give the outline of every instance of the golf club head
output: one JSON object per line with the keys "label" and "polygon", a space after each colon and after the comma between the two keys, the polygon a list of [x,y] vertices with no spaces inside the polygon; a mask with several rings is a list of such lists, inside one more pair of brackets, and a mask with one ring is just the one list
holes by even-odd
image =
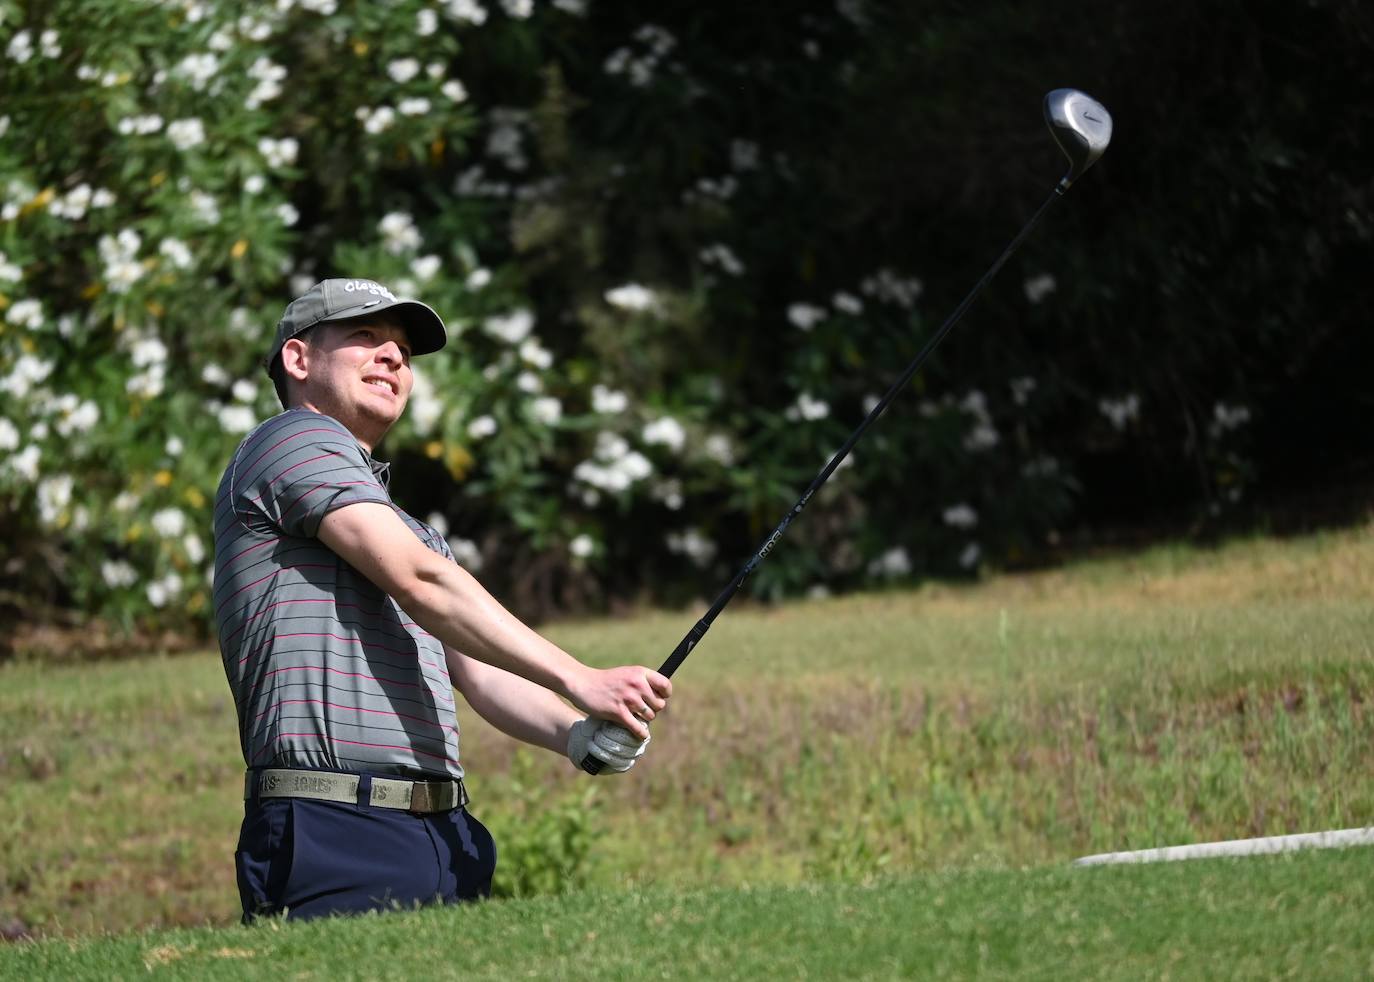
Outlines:
{"label": "golf club head", "polygon": [[1103,105],[1080,90],[1061,88],[1049,92],[1044,98],[1044,115],[1053,137],[1069,159],[1071,168],[1059,185],[1060,191],[1064,190],[1096,161],[1106,149],[1112,136],[1112,118]]}

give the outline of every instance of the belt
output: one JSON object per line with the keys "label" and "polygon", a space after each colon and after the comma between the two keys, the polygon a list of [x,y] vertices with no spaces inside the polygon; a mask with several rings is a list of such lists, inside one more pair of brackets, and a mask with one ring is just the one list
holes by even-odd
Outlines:
{"label": "belt", "polygon": [[[258,772],[256,793],[259,798],[301,798],[359,804],[360,775],[309,770],[270,768]],[[464,806],[470,801],[463,780],[413,781],[373,776],[371,780],[369,799],[366,803],[376,807],[404,810],[419,814],[441,812]],[[254,772],[250,771],[245,776],[245,799],[252,799],[254,791]]]}

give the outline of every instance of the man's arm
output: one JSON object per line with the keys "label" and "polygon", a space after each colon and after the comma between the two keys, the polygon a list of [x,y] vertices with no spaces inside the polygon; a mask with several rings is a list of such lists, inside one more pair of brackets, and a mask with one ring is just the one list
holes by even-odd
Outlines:
{"label": "man's arm", "polygon": [[591,669],[533,631],[510,613],[461,567],[426,547],[387,504],[360,501],[331,511],[322,521],[317,535],[323,543],[391,597],[423,628],[452,648],[564,696],[590,715],[616,723],[643,740],[649,734],[644,722],[664,707],[671,692],[671,680],[642,665],[603,670]]}
{"label": "man's arm", "polygon": [[507,735],[527,743],[545,748],[560,755],[566,752],[572,725],[584,717],[582,713],[570,707],[550,690],[504,670],[469,657],[445,645],[445,652],[451,680],[475,711],[486,721]]}

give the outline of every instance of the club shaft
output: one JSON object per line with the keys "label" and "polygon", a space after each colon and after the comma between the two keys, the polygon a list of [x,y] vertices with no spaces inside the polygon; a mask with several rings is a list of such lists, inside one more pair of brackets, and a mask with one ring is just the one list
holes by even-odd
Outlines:
{"label": "club shaft", "polygon": [[[771,552],[789,525],[803,510],[811,498],[840,465],[856,443],[877,419],[961,318],[979,294],[1034,229],[1051,206],[1066,190],[1069,182],[1061,181],[931,338],[818,474],[773,531],[715,599],[711,606],[682,639],[658,670],[661,674],[671,677],[758,566]],[[601,770],[601,761],[589,755],[582,763],[583,769],[595,774]]]}

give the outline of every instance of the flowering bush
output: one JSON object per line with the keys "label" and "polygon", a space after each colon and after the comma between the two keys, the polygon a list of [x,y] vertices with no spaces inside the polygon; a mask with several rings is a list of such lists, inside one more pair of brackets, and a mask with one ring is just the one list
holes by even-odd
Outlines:
{"label": "flowering bush", "polygon": [[[758,544],[988,262],[1035,196],[1000,163],[966,150],[953,164],[918,161],[930,138],[893,127],[894,109],[929,122],[952,111],[939,89],[965,54],[933,43],[923,60],[905,54],[914,14],[856,1],[798,6],[784,17],[672,3],[649,14],[585,1],[363,0],[66,0],[0,3],[0,394],[0,591],[135,625],[197,629],[207,621],[211,502],[225,460],[246,431],[279,409],[258,361],[286,301],[326,275],[370,276],[433,305],[450,324],[451,346],[418,362],[411,409],[380,453],[395,460],[394,496],[447,534],[459,558],[527,614],[614,597],[680,600],[709,595]],[[1254,425],[1245,356],[1226,334],[1189,333],[1158,369],[1142,354],[1159,312],[1118,309],[1106,280],[1126,291],[1137,257],[1079,219],[1053,248],[1030,243],[980,302],[978,326],[954,337],[808,507],[808,515],[754,577],[762,595],[816,592],[1033,557],[1068,516],[1082,467],[1125,454],[1203,476],[1200,498],[1214,506],[1238,498],[1254,475],[1245,447]],[[1006,133],[1035,130],[1034,95],[980,123]],[[953,175],[1007,190],[951,212]],[[1084,343],[1082,325],[1109,322],[1132,357]],[[912,244],[916,226],[969,229]],[[1187,255],[1158,277],[1188,282]],[[1112,156],[1091,177],[1110,188]],[[1050,56],[1017,42],[1027,63]]]}

